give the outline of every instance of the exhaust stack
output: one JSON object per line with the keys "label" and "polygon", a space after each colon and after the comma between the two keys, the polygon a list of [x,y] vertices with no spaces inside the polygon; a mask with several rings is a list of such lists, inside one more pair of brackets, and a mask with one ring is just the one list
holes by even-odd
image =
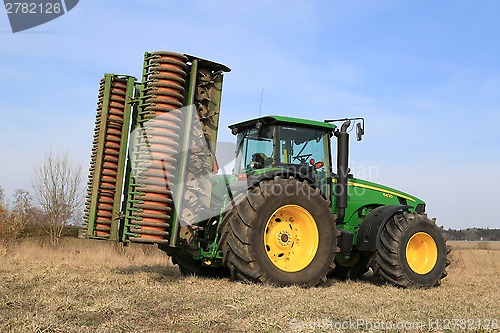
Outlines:
{"label": "exhaust stack", "polygon": [[338,215],[336,223],[338,224],[344,222],[346,207],[347,209],[348,195],[348,175],[350,170],[348,166],[349,148],[349,134],[347,130],[351,124],[351,120],[346,120],[342,125],[340,130],[336,130],[334,134],[337,138],[338,143],[337,148],[337,182],[335,188],[336,204]]}

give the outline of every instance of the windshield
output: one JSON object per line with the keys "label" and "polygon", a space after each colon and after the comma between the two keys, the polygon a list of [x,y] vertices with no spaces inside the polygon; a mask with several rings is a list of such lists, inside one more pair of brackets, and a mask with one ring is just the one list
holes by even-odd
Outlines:
{"label": "windshield", "polygon": [[302,165],[315,164],[315,162],[324,162],[325,158],[325,152],[323,140],[325,135],[325,131],[319,131],[315,129],[290,127],[286,126],[280,126],[280,140],[281,162],[284,164],[300,164]]}

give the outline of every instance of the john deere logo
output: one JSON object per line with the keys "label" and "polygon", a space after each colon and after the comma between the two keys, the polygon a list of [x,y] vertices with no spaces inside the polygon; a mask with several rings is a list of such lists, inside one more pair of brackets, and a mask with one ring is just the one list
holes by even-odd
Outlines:
{"label": "john deere logo", "polygon": [[5,8],[13,33],[29,29],[43,24],[61,16],[73,9],[78,4],[79,0],[37,0],[33,1],[13,0],[4,0]]}

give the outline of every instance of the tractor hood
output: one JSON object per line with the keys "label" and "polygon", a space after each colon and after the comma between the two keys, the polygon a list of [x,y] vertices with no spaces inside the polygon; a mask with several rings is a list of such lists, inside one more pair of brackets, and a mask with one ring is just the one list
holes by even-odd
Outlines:
{"label": "tractor hood", "polygon": [[349,178],[348,182],[350,195],[366,197],[367,196],[372,196],[374,201],[379,201],[384,204],[399,204],[411,206],[416,209],[418,205],[420,210],[425,210],[425,202],[418,198],[407,193],[379,184],[365,180],[354,178]]}

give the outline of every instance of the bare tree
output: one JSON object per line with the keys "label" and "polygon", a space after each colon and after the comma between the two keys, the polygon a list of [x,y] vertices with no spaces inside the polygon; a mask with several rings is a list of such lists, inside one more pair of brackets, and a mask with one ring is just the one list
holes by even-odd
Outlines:
{"label": "bare tree", "polygon": [[16,207],[12,208],[10,203],[5,199],[3,188],[0,187],[0,243],[7,246],[12,245],[20,236],[24,229],[26,225],[26,220],[25,218],[27,215],[19,212],[18,208],[22,207]]}
{"label": "bare tree", "polygon": [[8,207],[5,201],[3,200],[5,199],[4,192],[3,188],[0,186],[0,241],[2,241],[9,238],[10,236],[9,232],[8,231],[8,226],[9,218],[10,216]]}
{"label": "bare tree", "polygon": [[71,162],[67,152],[56,154],[49,151],[39,165],[35,166],[34,173],[31,183],[34,191],[34,199],[45,213],[47,221],[42,226],[45,231],[49,234],[53,245],[58,244],[66,225],[79,214],[83,205],[84,193],[82,186],[83,179],[83,174],[81,166]]}
{"label": "bare tree", "polygon": [[29,192],[23,189],[17,189],[14,194],[13,210],[18,216],[20,220],[23,227],[29,224],[31,216],[30,217],[30,212],[32,208],[32,200],[31,196]]}

